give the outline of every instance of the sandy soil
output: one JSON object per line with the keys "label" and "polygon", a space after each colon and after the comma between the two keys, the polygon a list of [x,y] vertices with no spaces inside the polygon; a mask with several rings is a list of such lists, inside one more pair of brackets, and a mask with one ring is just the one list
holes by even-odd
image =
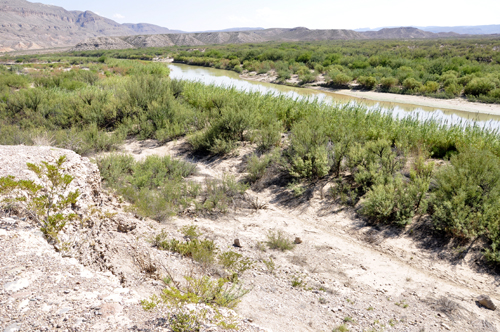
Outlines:
{"label": "sandy soil", "polygon": [[[247,190],[248,196],[267,204],[261,210],[242,206],[226,215],[208,218],[179,217],[158,227],[173,233],[185,224],[196,224],[219,243],[230,248],[234,238],[240,239],[243,248],[231,248],[258,263],[241,278],[252,290],[237,308],[238,312],[260,326],[277,331],[329,331],[345,322],[350,331],[496,331],[500,324],[498,313],[482,307],[476,300],[479,294],[489,294],[495,303],[500,301],[497,276],[476,265],[477,252],[471,251],[460,259],[456,259],[456,251],[431,244],[435,239],[422,234],[419,240],[417,235],[419,226],[399,232],[389,229],[372,227],[350,210],[336,205],[323,195],[324,190],[317,188],[306,194],[307,198],[297,199],[286,189],[271,186],[262,191]],[[255,149],[251,146],[241,147],[236,156],[221,159],[215,158],[193,159],[185,141],[181,140],[162,145],[152,140],[139,142],[131,140],[121,148],[139,160],[149,155],[170,155],[197,163],[198,169],[197,179],[217,177],[227,172],[241,178],[245,176],[244,169],[246,157]],[[290,251],[260,250],[259,242],[266,241],[266,235],[271,230],[281,230],[291,238],[300,237],[303,242]],[[271,274],[262,261],[271,257],[276,264],[276,270]],[[292,287],[292,280],[301,280],[300,286]]]}
{"label": "sandy soil", "polygon": [[438,108],[452,109],[467,112],[500,115],[500,105],[496,104],[491,104],[472,102],[462,98],[448,99],[439,99],[421,96],[406,95],[402,95],[371,91],[357,91],[345,89],[336,89],[322,88],[317,87],[317,89],[355,97],[378,101],[382,101],[402,103]]}

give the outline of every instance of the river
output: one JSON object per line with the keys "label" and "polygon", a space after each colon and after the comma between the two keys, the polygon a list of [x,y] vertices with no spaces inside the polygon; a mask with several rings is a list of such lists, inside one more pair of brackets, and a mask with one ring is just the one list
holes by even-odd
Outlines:
{"label": "river", "polygon": [[270,93],[283,94],[292,98],[315,98],[328,103],[354,103],[365,106],[369,109],[380,109],[386,111],[392,111],[394,115],[398,117],[410,116],[417,116],[421,119],[436,118],[450,124],[457,123],[475,123],[481,127],[495,129],[500,129],[500,116],[496,115],[488,114],[466,112],[459,110],[429,107],[404,103],[376,101],[308,88],[298,88],[262,82],[243,80],[236,72],[204,67],[173,63],[168,65],[170,69],[170,77],[176,79],[180,79],[235,88],[244,91],[257,91],[263,93]]}

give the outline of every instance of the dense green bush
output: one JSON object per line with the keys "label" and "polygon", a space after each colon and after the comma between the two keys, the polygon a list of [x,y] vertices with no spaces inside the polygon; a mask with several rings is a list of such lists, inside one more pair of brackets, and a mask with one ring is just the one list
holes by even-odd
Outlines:
{"label": "dense green bush", "polygon": [[378,83],[376,78],[372,76],[359,76],[357,80],[358,82],[363,88],[368,89],[370,90],[374,88],[377,84]]}
{"label": "dense green bush", "polygon": [[222,107],[217,111],[219,116],[215,118],[205,131],[198,133],[191,137],[189,141],[194,150],[202,152],[209,152],[213,154],[225,155],[235,149],[237,141],[245,141],[245,131],[251,127],[252,121],[251,111],[247,108],[233,107]]}
{"label": "dense green bush", "polygon": [[423,159],[419,159],[416,166],[411,170],[409,180],[398,174],[392,178],[388,178],[388,180],[385,184],[379,183],[370,188],[366,195],[366,199],[362,208],[362,213],[376,221],[386,223],[394,223],[401,226],[411,223],[413,217],[417,214],[424,214],[427,210],[427,200],[426,196],[428,191],[431,179],[433,167],[432,163],[425,165]]}
{"label": "dense green bush", "polygon": [[417,90],[421,88],[422,86],[422,84],[420,82],[413,78],[406,78],[403,82],[402,84],[405,89],[410,90]]}
{"label": "dense green bush", "polygon": [[495,89],[496,86],[494,82],[493,82],[488,78],[474,78],[465,86],[464,93],[467,95],[479,96],[480,95],[487,95],[491,90]]}
{"label": "dense green bush", "polygon": [[474,148],[465,148],[459,153],[451,157],[449,166],[445,166],[436,173],[436,186],[432,193],[432,217],[437,228],[445,231],[459,238],[466,239],[473,239],[478,236],[485,235],[492,235],[498,233],[498,216],[500,212],[500,203],[498,199],[500,192],[500,172],[499,159],[490,152]]}
{"label": "dense green bush", "polygon": [[380,80],[381,85],[381,89],[382,88],[385,90],[387,90],[397,85],[398,81],[396,78],[392,77],[385,77]]}

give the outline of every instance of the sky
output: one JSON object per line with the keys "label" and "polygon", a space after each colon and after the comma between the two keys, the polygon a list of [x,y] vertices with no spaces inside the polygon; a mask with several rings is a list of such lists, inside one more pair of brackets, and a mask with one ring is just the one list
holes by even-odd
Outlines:
{"label": "sky", "polygon": [[289,28],[301,26],[313,29],[344,29],[371,28],[387,26],[450,26],[500,24],[500,0],[421,0],[417,1],[387,0],[272,0],[186,0],[178,1],[164,0],[29,0],[33,2],[38,2],[60,6],[68,10],[90,10],[120,23],[150,23],[177,30],[192,31],[215,30],[237,27]]}

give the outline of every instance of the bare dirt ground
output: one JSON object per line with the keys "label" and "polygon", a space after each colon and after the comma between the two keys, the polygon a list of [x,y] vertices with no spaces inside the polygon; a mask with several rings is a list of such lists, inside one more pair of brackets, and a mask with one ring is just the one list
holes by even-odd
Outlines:
{"label": "bare dirt ground", "polygon": [[[46,241],[37,227],[20,217],[0,218],[0,326],[5,332],[24,331],[172,331],[166,318],[172,312],[165,308],[145,312],[138,301],[159,293],[163,286],[159,279],[168,273],[178,281],[202,268],[190,259],[153,247],[151,238],[163,231],[171,238],[183,239],[179,229],[186,225],[195,225],[222,250],[233,250],[254,261],[253,267],[242,275],[241,280],[249,292],[235,309],[239,316],[235,319],[241,331],[330,331],[344,324],[348,331],[498,331],[500,320],[498,312],[484,307],[477,302],[478,295],[488,294],[497,305],[500,300],[498,275],[476,262],[480,256],[477,250],[451,244],[425,231],[426,220],[415,221],[413,228],[401,230],[370,225],[356,215],[355,211],[337,206],[325,195],[324,184],[317,184],[298,199],[278,184],[247,191],[247,200],[260,203],[235,205],[227,214],[196,215],[188,213],[161,223],[127,212],[128,204],[112,193],[101,189],[96,166],[70,151],[52,148],[14,147],[3,154],[4,162],[0,164],[0,174],[28,175],[22,164],[26,161],[51,160],[64,153],[70,157],[68,169],[76,175],[75,185],[82,188],[84,203],[96,203],[100,212],[83,228],[77,224],[67,225],[61,237],[68,246],[56,252]],[[187,142],[183,139],[162,145],[153,140],[129,140],[119,150],[140,160],[150,155],[168,155],[196,163],[198,171],[190,180],[199,181],[231,174],[243,180],[247,156],[256,150],[252,145],[241,146],[234,155],[224,158],[192,156]],[[300,238],[302,242],[289,251],[271,250],[264,245],[269,231],[281,231],[291,239]],[[222,331],[219,327],[207,321],[200,331]],[[239,239],[241,247],[232,246],[234,239]],[[274,269],[268,264],[272,258]]]}
{"label": "bare dirt ground", "polygon": [[[322,190],[312,190],[304,195],[307,199],[296,199],[285,189],[272,186],[260,192],[249,190],[248,195],[266,203],[265,209],[240,208],[226,215],[212,218],[199,218],[177,217],[168,222],[154,226],[173,232],[183,225],[196,224],[213,238],[229,247],[235,237],[241,241],[242,247],[235,250],[259,262],[270,257],[276,262],[277,269],[271,274],[262,262],[244,275],[242,280],[253,289],[237,308],[238,312],[260,326],[277,331],[330,331],[343,323],[352,331],[497,331],[500,321],[499,314],[478,304],[477,295],[487,294],[496,302],[500,301],[498,276],[477,264],[478,255],[474,250],[465,251],[460,247],[442,247],[439,239],[420,231],[423,222],[403,231],[373,227],[358,217],[354,211],[341,208],[322,196]],[[218,177],[227,172],[242,179],[246,156],[254,150],[251,146],[242,147],[236,156],[223,159],[210,158],[196,159],[190,156],[186,141],[182,140],[160,145],[155,141],[129,141],[121,149],[139,160],[149,155],[168,155],[198,163],[198,180],[207,177]],[[281,230],[291,238],[300,237],[303,242],[290,251],[260,250],[260,245],[270,230]]]}

